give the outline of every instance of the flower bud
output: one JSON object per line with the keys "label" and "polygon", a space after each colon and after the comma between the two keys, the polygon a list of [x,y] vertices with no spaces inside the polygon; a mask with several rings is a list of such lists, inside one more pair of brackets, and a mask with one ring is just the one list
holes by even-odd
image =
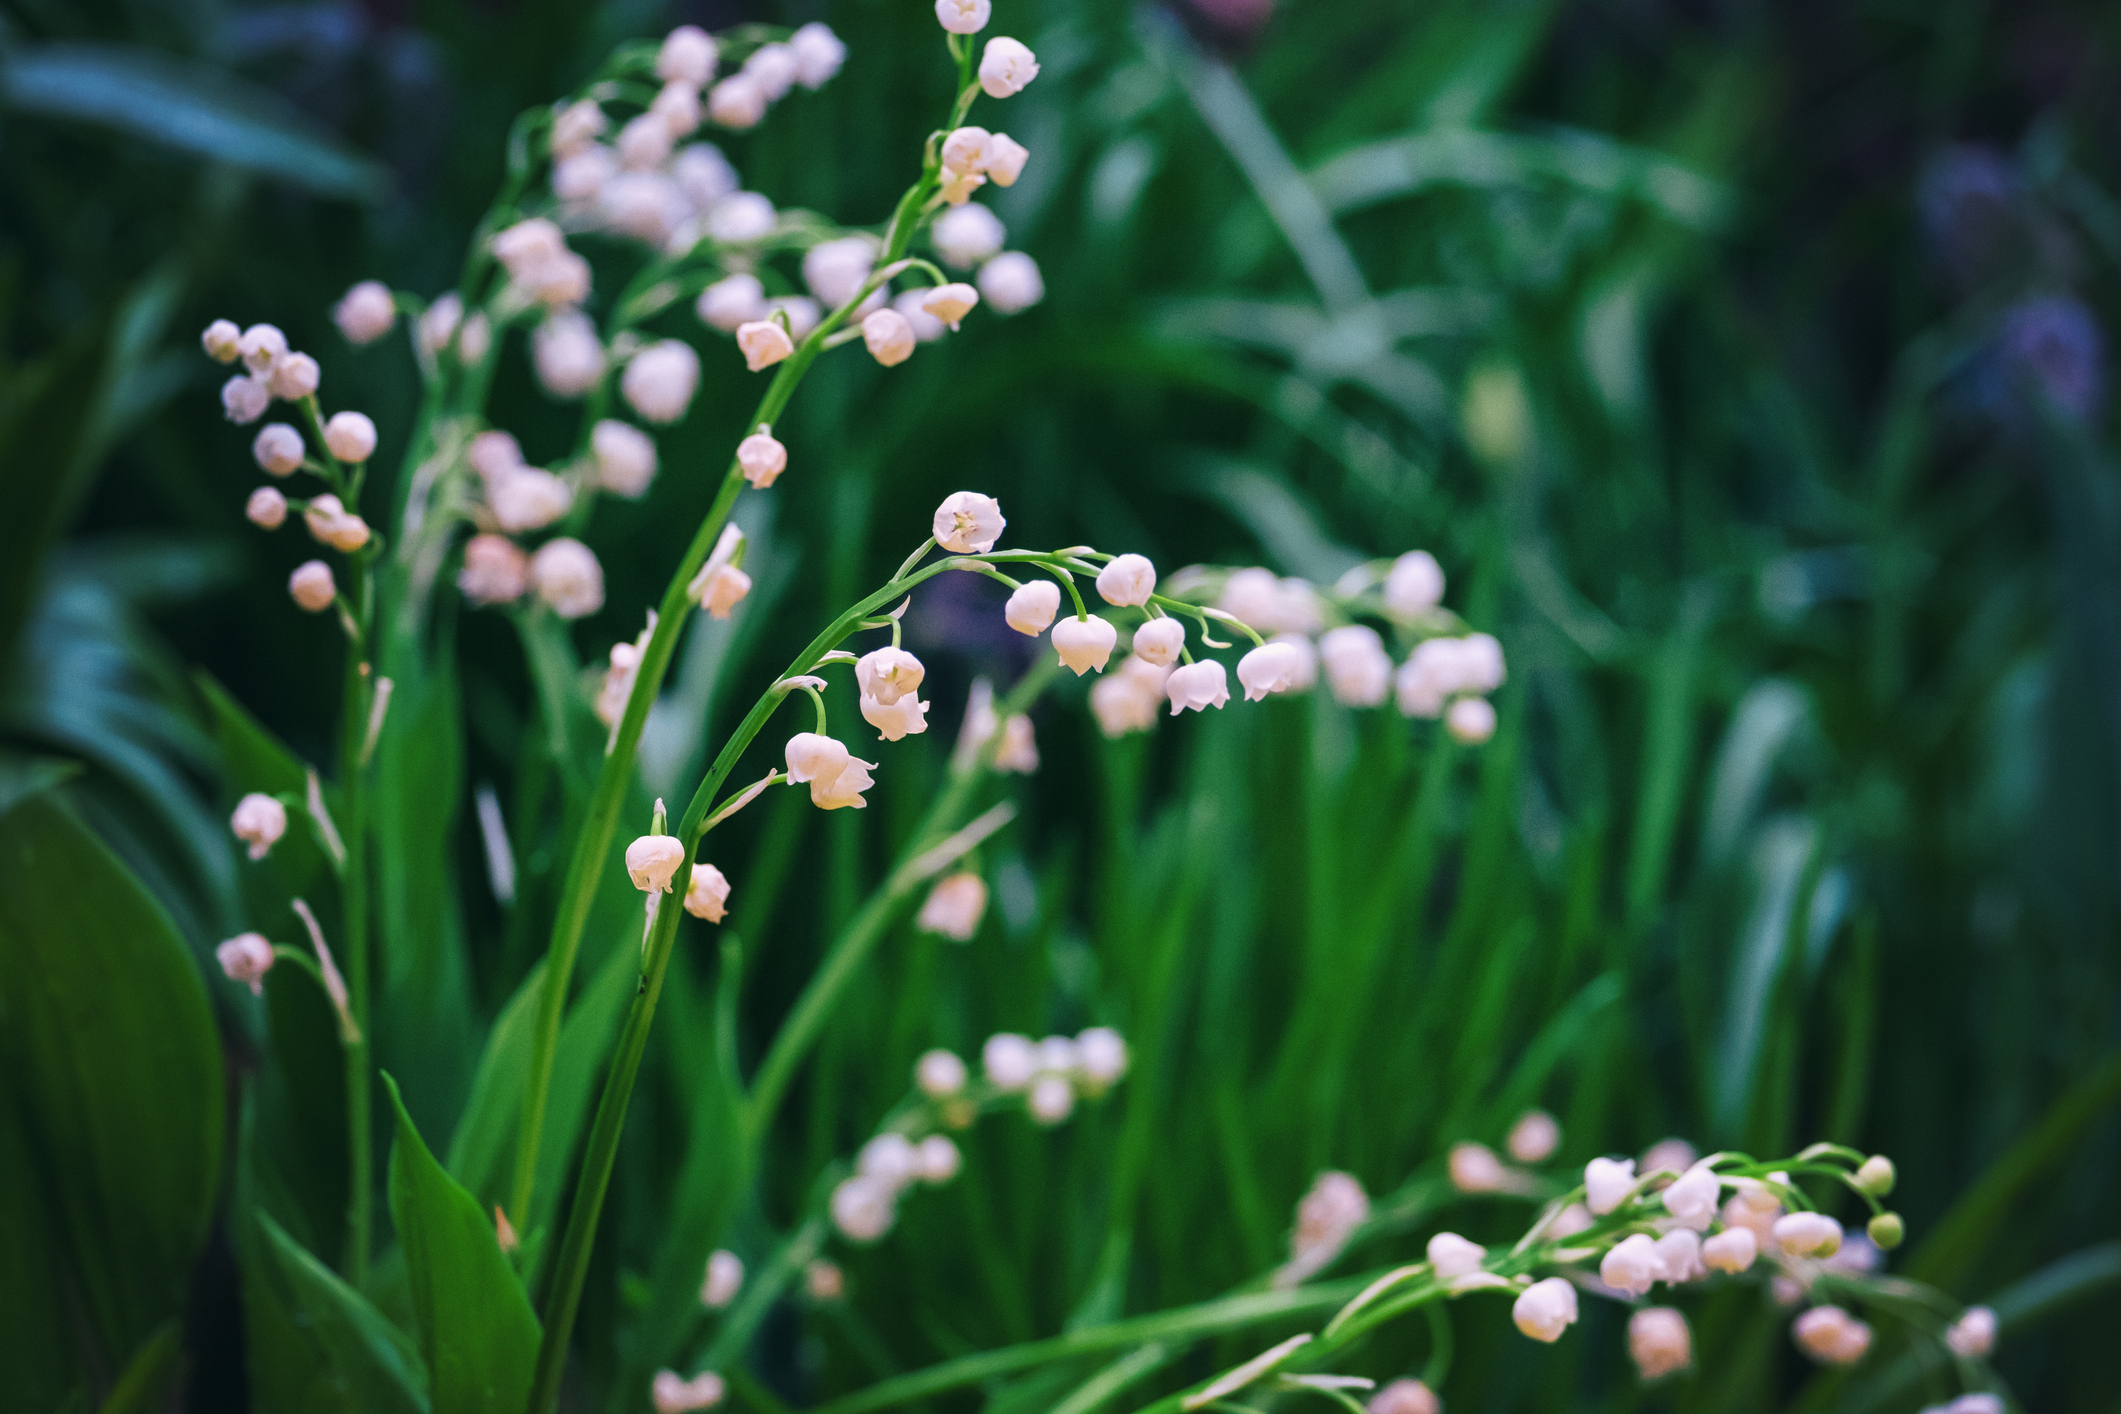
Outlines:
{"label": "flower bud", "polygon": [[1584,1171],[1587,1206],[1594,1215],[1603,1216],[1611,1212],[1625,1200],[1636,1183],[1635,1164],[1634,1160],[1615,1160],[1601,1157],[1590,1160]]}
{"label": "flower bud", "polygon": [[768,103],[777,102],[787,94],[794,82],[796,69],[795,60],[785,43],[769,42],[759,46],[746,60],[742,72],[757,81]]}
{"label": "flower bud", "polygon": [[1835,1306],[1820,1306],[1802,1313],[1793,1323],[1792,1332],[1795,1342],[1804,1353],[1818,1363],[1832,1365],[1855,1364],[1868,1350],[1872,1337],[1871,1327]]}
{"label": "flower bud", "polygon": [[[1080,676],[1093,669],[1103,671],[1117,640],[1117,628],[1103,618],[1070,616],[1061,619],[1052,627],[1052,641],[1062,664]],[[1153,716],[1154,701],[1149,708]]]}
{"label": "flower bud", "polygon": [[315,540],[347,553],[357,550],[369,539],[369,529],[359,516],[348,513],[335,495],[323,494],[311,499],[303,514],[306,525]]}
{"label": "flower bud", "polygon": [[337,413],[324,424],[323,435],[327,449],[338,461],[354,464],[365,463],[375,450],[378,438],[374,422],[364,414],[352,411]]}
{"label": "flower bud", "polygon": [[201,334],[202,349],[218,363],[229,364],[235,362],[240,356],[241,332],[233,322],[225,319],[216,319]]}
{"label": "flower bud", "polygon": [[1043,281],[1037,264],[1028,254],[1012,251],[997,255],[982,266],[977,277],[978,290],[986,301],[999,313],[1005,316],[1017,314],[1039,303],[1044,297]]}
{"label": "flower bud", "polygon": [[945,137],[940,155],[942,165],[959,173],[977,174],[985,171],[987,147],[992,135],[986,129],[973,125],[966,125],[953,130]]}
{"label": "flower bud", "polygon": [[943,263],[962,270],[976,266],[1001,252],[1006,237],[1006,230],[1002,222],[985,206],[965,205],[944,213],[935,220],[930,232],[931,239]]}
{"label": "flower bud", "polygon": [[1629,1319],[1628,1338],[1630,1354],[1644,1380],[1655,1380],[1689,1367],[1691,1363],[1690,1330],[1684,1317],[1678,1310],[1667,1307],[1653,1307],[1635,1311]]}
{"label": "flower bud", "polygon": [[812,1301],[824,1302],[839,1300],[845,1293],[845,1282],[844,1273],[838,1265],[827,1260],[820,1259],[810,1262],[805,1269],[805,1291]]}
{"label": "flower bud", "polygon": [[1455,740],[1464,745],[1480,745],[1493,736],[1497,721],[1494,707],[1484,698],[1459,698],[1450,705],[1445,718],[1446,729]]}
{"label": "flower bud", "polygon": [[1157,579],[1153,565],[1146,557],[1132,553],[1120,555],[1109,561],[1096,577],[1096,586],[1101,596],[1115,606],[1130,607],[1146,605],[1153,594]]}
{"label": "flower bud", "polygon": [[1132,652],[1144,661],[1157,666],[1169,666],[1177,661],[1184,646],[1186,637],[1183,624],[1170,616],[1148,620],[1134,631],[1131,642]]}
{"label": "flower bud", "polygon": [[556,110],[549,140],[550,149],[555,158],[563,160],[579,154],[594,143],[608,128],[608,120],[598,104],[593,99],[583,99]]}
{"label": "flower bud", "polygon": [[610,150],[601,146],[591,146],[582,151],[560,158],[553,167],[552,186],[555,196],[565,203],[584,205],[597,202],[619,171],[618,162]]}
{"label": "flower bud", "polygon": [[1600,1265],[1600,1277],[1609,1286],[1631,1297],[1646,1294],[1655,1282],[1665,1277],[1665,1267],[1657,1252],[1655,1240],[1645,1234],[1637,1233],[1624,1238],[1606,1253]]}
{"label": "flower bud", "polygon": [[1384,603],[1393,613],[1410,617],[1424,613],[1440,604],[1445,591],[1445,576],[1437,561],[1429,552],[1416,550],[1399,556],[1387,574],[1383,589]]}
{"label": "flower bud", "polygon": [[1896,1213],[1886,1212],[1872,1217],[1866,1227],[1866,1233],[1878,1248],[1886,1250],[1897,1248],[1905,1239],[1905,1221]]}
{"label": "flower bud", "polygon": [[666,82],[684,82],[696,88],[703,87],[712,77],[718,61],[718,44],[705,30],[693,25],[682,25],[669,32],[658,51],[655,67],[656,76]]}
{"label": "flower bud", "polygon": [[465,544],[463,567],[456,580],[461,593],[475,603],[487,605],[509,603],[521,597],[528,585],[529,559],[511,540],[499,535],[479,534]]}
{"label": "flower bud", "polygon": [[927,312],[921,305],[930,292],[916,289],[904,292],[892,300],[891,307],[906,319],[918,342],[923,344],[935,342],[943,338],[951,330],[943,321]]}
{"label": "flower bud", "polygon": [[532,337],[533,364],[541,385],[555,397],[572,399],[584,395],[602,379],[606,364],[605,351],[592,321],[578,310],[556,310],[539,325]]}
{"label": "flower bud", "polygon": [[287,827],[287,814],[284,806],[274,796],[253,792],[242,797],[231,817],[231,829],[235,837],[247,843],[249,856],[253,861],[263,859],[275,842],[284,835]]}
{"label": "flower bud", "polygon": [[1996,1316],[1992,1309],[1985,1306],[1974,1306],[1969,1308],[1945,1331],[1945,1344],[1955,1355],[1970,1359],[1985,1359],[1994,1351],[1998,1325]]}
{"label": "flower bud", "polygon": [[1350,707],[1372,707],[1384,701],[1391,683],[1392,666],[1381,639],[1375,630],[1363,625],[1352,625],[1331,630],[1320,639],[1318,647],[1330,689],[1338,702]]}
{"label": "flower bud", "polygon": [[1513,1307],[1513,1319],[1519,1330],[1528,1337],[1547,1343],[1557,1341],[1569,1325],[1578,1320],[1578,1304],[1575,1289],[1565,1278],[1553,1277],[1536,1282],[1518,1296]]}
{"label": "flower bud", "polygon": [[222,942],[216,949],[216,959],[225,974],[233,981],[248,985],[254,995],[263,996],[262,980],[276,959],[271,943],[262,935],[255,932],[246,932]]}
{"label": "flower bud", "polygon": [[977,493],[962,491],[950,494],[941,504],[934,515],[932,529],[934,537],[942,550],[957,554],[985,553],[992,550],[1006,524],[996,499]]}
{"label": "flower bud", "polygon": [[573,491],[562,478],[543,470],[518,466],[495,477],[487,484],[487,499],[495,521],[504,532],[517,533],[540,529],[560,519],[573,505]]}
{"label": "flower bud", "polygon": [[419,346],[429,354],[437,354],[449,345],[456,336],[463,317],[462,299],[453,291],[437,298],[418,319],[415,332]]}
{"label": "flower bud", "polygon": [[726,904],[731,891],[730,883],[720,870],[712,864],[700,863],[693,866],[683,905],[687,913],[712,923],[721,923],[726,915]]}
{"label": "flower bud", "polygon": [[397,315],[395,299],[388,287],[379,281],[369,280],[357,283],[349,289],[335,307],[332,316],[343,337],[355,345],[367,345],[388,334],[395,324]]}
{"label": "flower bud", "polygon": [[881,366],[891,367],[903,362],[912,355],[917,343],[912,327],[896,309],[882,308],[868,315],[862,322],[861,329],[866,348]]}
{"label": "flower bud", "polygon": [[252,450],[254,459],[261,469],[274,476],[287,476],[300,469],[306,456],[306,447],[302,436],[293,426],[283,423],[271,423],[262,428],[253,441]]}
{"label": "flower bud", "polygon": [[639,352],[628,364],[622,376],[621,391],[626,400],[645,421],[661,424],[674,423],[683,417],[698,386],[700,365],[697,353],[688,344],[677,340],[662,340]]}
{"label": "flower bud", "polygon": [[596,483],[600,488],[629,499],[636,499],[646,492],[658,469],[658,455],[654,439],[630,424],[612,419],[602,419],[592,429],[591,452],[596,474]]}
{"label": "flower bud", "polygon": [[822,242],[810,248],[803,257],[802,272],[805,284],[823,305],[836,308],[854,298],[869,278],[873,269],[877,247],[867,236],[856,235]]}
{"label": "flower bud", "polygon": [[[698,88],[689,84],[674,82],[665,85],[643,116],[661,123],[670,143],[688,136],[700,127],[702,112]],[[624,136],[623,131],[620,144],[623,160],[624,154]],[[664,150],[666,162],[670,145],[666,143]],[[658,167],[662,162],[644,164]]]}
{"label": "flower bud", "polygon": [[916,1062],[915,1073],[916,1084],[923,1094],[932,1099],[944,1099],[958,1094],[964,1089],[967,1079],[967,1067],[955,1053],[936,1048],[925,1053]]}
{"label": "flower bud", "polygon": [[700,1294],[701,1304],[710,1309],[725,1309],[733,1303],[741,1288],[745,1272],[744,1263],[736,1254],[725,1249],[718,1249],[710,1254]]}
{"label": "flower bud", "polygon": [[1037,1053],[1035,1044],[1026,1037],[1013,1033],[998,1033],[988,1039],[983,1048],[982,1063],[987,1080],[997,1089],[1007,1093],[1027,1089],[1037,1071]]}
{"label": "flower bud", "polygon": [[1371,1398],[1367,1406],[1367,1414],[1442,1414],[1441,1400],[1423,1381],[1412,1379],[1399,1379],[1388,1383]]}
{"label": "flower bud", "polygon": [[920,1180],[932,1186],[940,1186],[953,1180],[962,1169],[962,1156],[956,1144],[946,1136],[937,1134],[925,1137],[916,1148],[915,1173]]}
{"label": "flower bud", "polygon": [[1004,187],[1012,186],[1021,174],[1030,154],[1027,148],[1016,142],[1005,133],[993,133],[985,145],[985,175],[997,185]]}
{"label": "flower bud", "polygon": [[817,91],[840,71],[847,54],[847,47],[827,25],[813,21],[798,28],[789,38],[788,47],[794,62],[796,81],[809,90]]}
{"label": "flower bud", "polygon": [[1560,1127],[1552,1115],[1542,1110],[1534,1109],[1526,1112],[1514,1124],[1506,1140],[1506,1147],[1511,1157],[1521,1163],[1537,1164],[1552,1156],[1559,1144],[1561,1135]]}
{"label": "flower bud", "polygon": [[1852,1177],[1855,1186],[1877,1197],[1887,1196],[1892,1190],[1896,1181],[1896,1170],[1891,1160],[1883,1155],[1872,1155],[1859,1166]]}
{"label": "flower bud", "polygon": [[726,277],[703,290],[695,304],[695,312],[702,323],[732,334],[744,324],[759,321],[765,313],[765,296],[763,286],[755,275],[740,273]]}
{"label": "flower bud", "polygon": [[735,191],[712,204],[705,216],[706,233],[716,242],[729,245],[739,245],[757,242],[774,233],[779,218],[771,200],[761,194],[747,191]]}
{"label": "flower bud", "polygon": [[227,420],[238,425],[244,425],[256,421],[265,411],[271,400],[271,389],[265,380],[254,376],[240,375],[227,380],[221,391],[221,398]]}
{"label": "flower bud", "polygon": [[852,758],[847,748],[834,738],[810,731],[793,735],[786,744],[784,752],[788,779],[791,784],[833,780],[847,765]]}
{"label": "flower bud", "polygon": [[1051,625],[1061,600],[1060,586],[1055,581],[1040,579],[1027,582],[1013,591],[1005,606],[1005,620],[1009,627],[1022,634],[1035,637]]}
{"label": "flower bud", "polygon": [[1567,1204],[1551,1221],[1546,1230],[1547,1239],[1559,1241],[1587,1231],[1596,1225],[1596,1220],[1581,1202]]}
{"label": "flower bud", "polygon": [[947,32],[958,35],[974,34],[985,27],[991,16],[991,0],[936,0],[935,9],[938,21]]}
{"label": "flower bud", "polygon": [[291,352],[276,360],[268,376],[270,390],[273,396],[286,401],[296,402],[315,394],[320,382],[320,370],[315,360],[305,353]]}
{"label": "flower bud", "polygon": [[1708,1271],[1702,1256],[1702,1243],[1699,1233],[1689,1228],[1677,1228],[1656,1239],[1657,1254],[1665,1269],[1664,1281],[1675,1284],[1705,1279]]}
{"label": "flower bud", "polygon": [[1704,1165],[1698,1164],[1687,1169],[1683,1175],[1663,1191],[1662,1199],[1667,1209],[1679,1223],[1697,1232],[1706,1231],[1716,1214],[1721,1194],[1721,1184],[1715,1173]]}
{"label": "flower bud", "polygon": [[740,72],[714,85],[708,96],[708,116],[717,126],[738,131],[747,130],[757,125],[763,118],[768,104],[767,93],[756,77],[750,73]]}
{"label": "flower bud", "polygon": [[643,892],[656,893],[673,891],[672,880],[685,857],[685,849],[681,842],[669,835],[654,834],[638,837],[628,845],[625,855],[625,864],[630,879],[635,887]]}
{"label": "flower bud", "polygon": [[539,548],[529,563],[531,583],[539,597],[562,619],[576,619],[588,616],[603,606],[604,582],[601,567],[593,552],[579,540],[563,537],[548,542]]}
{"label": "flower bud", "polygon": [[246,518],[262,529],[270,531],[278,528],[284,523],[288,508],[285,496],[275,487],[261,486],[252,492],[246,504]]}
{"label": "flower bud", "polygon": [[297,605],[308,612],[322,612],[332,607],[337,595],[336,585],[329,566],[322,561],[312,560],[301,565],[290,575],[289,592]]}
{"label": "flower bud", "polygon": [[917,928],[960,942],[968,942],[976,933],[988,903],[988,887],[978,873],[963,871],[945,877],[934,886],[918,913],[916,923]]}
{"label": "flower bud", "polygon": [[896,1131],[886,1131],[873,1137],[861,1148],[856,1161],[856,1170],[859,1175],[882,1184],[894,1192],[916,1178],[917,1154],[914,1145],[905,1135]]}
{"label": "flower bud", "polygon": [[278,359],[286,355],[289,347],[283,333],[276,326],[261,323],[251,326],[242,333],[238,344],[239,352],[244,365],[253,375],[262,376],[269,372]]}
{"label": "flower bud", "polygon": [[737,448],[736,459],[746,480],[757,489],[768,489],[787,466],[787,449],[769,433],[761,430],[743,439]]}
{"label": "flower bud", "polygon": [[1226,670],[1219,660],[1203,659],[1194,663],[1174,669],[1166,681],[1165,690],[1171,705],[1171,715],[1176,716],[1188,708],[1201,712],[1211,706],[1221,709],[1229,699]]}
{"label": "flower bud", "polygon": [[744,323],[736,331],[737,344],[745,357],[749,371],[756,373],[791,356],[795,346],[788,332],[777,323],[761,320]]}
{"label": "flower bud", "polygon": [[1429,1240],[1426,1249],[1427,1257],[1440,1281],[1449,1282],[1482,1269],[1486,1248],[1451,1232],[1439,1232]]}
{"label": "flower bud", "polygon": [[1032,1119],[1041,1126],[1052,1126],[1063,1122],[1071,1115],[1075,1101],[1075,1092],[1067,1079],[1059,1075],[1047,1074],[1039,1077],[1032,1085],[1026,1099],[1026,1108]]}
{"label": "flower bud", "polygon": [[1110,1027],[1092,1027],[1079,1034],[1075,1039],[1079,1073],[1093,1092],[1107,1088],[1122,1078],[1126,1071],[1129,1059],[1126,1043],[1120,1033]]}
{"label": "flower bud", "polygon": [[996,99],[1005,98],[1021,91],[1038,75],[1039,66],[1033,51],[1016,40],[1006,37],[997,37],[987,41],[977,73],[980,85],[988,96]]}
{"label": "flower bud", "polygon": [[1840,1249],[1844,1230],[1836,1220],[1815,1212],[1799,1211],[1787,1215],[1775,1221],[1772,1231],[1777,1244],[1784,1252],[1797,1257],[1826,1258]]}
{"label": "flower bud", "polygon": [[1757,1238],[1751,1229],[1743,1227],[1730,1227],[1704,1240],[1702,1247],[1702,1260],[1707,1267],[1730,1274],[1738,1274],[1748,1270],[1756,1258],[1758,1250]]}
{"label": "flower bud", "polygon": [[1478,1143],[1463,1142],[1452,1146],[1447,1155],[1447,1172],[1452,1185],[1461,1193],[1484,1193],[1501,1191],[1509,1185],[1509,1172],[1492,1150]]}

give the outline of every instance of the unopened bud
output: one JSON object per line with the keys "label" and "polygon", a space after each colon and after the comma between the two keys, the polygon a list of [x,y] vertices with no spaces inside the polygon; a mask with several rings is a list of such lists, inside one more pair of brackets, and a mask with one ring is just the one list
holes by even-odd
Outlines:
{"label": "unopened bud", "polygon": [[299,607],[311,613],[322,612],[330,608],[336,599],[336,587],[330,567],[321,561],[311,560],[297,567],[290,577],[289,592]]}
{"label": "unopened bud", "polygon": [[346,411],[334,415],[324,426],[324,439],[328,450],[339,461],[356,464],[366,462],[373,453],[377,443],[377,431],[372,420],[360,412]]}
{"label": "unopened bud", "polygon": [[252,523],[268,531],[277,529],[284,523],[288,509],[285,497],[277,488],[267,486],[256,488],[248,499],[245,514]]}
{"label": "unopened bud", "polygon": [[1881,1249],[1890,1250],[1898,1247],[1905,1239],[1905,1223],[1897,1213],[1887,1212],[1874,1216],[1867,1225],[1867,1232],[1872,1241]]}
{"label": "unopened bud", "polygon": [[1890,1193],[1895,1185],[1897,1174],[1893,1162],[1883,1155],[1873,1155],[1862,1163],[1853,1176],[1853,1181],[1857,1187],[1877,1197],[1883,1197]]}

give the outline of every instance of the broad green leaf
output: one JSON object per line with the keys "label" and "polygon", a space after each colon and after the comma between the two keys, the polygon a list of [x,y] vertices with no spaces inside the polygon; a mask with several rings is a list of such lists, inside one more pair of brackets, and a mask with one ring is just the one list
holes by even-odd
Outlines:
{"label": "broad green leaf", "polygon": [[299,1245],[262,1212],[256,1212],[253,1239],[246,1244],[246,1300],[253,1395],[265,1414],[428,1414],[427,1375],[412,1341],[361,1295]]}
{"label": "broad green leaf", "polygon": [[422,1348],[431,1372],[434,1414],[520,1414],[528,1395],[539,1343],[539,1325],[527,1297],[497,1241],[493,1217],[435,1161],[407,1115],[395,1082],[384,1076],[398,1118],[388,1191],[392,1215],[403,1247]]}
{"label": "broad green leaf", "polygon": [[121,1360],[182,1307],[188,1274],[207,1233],[218,1178],[224,1118],[222,1056],[201,978],[166,915],[131,873],[49,792],[20,802],[0,820],[0,1074],[42,1171],[52,1228],[106,1359]]}
{"label": "broad green leaf", "polygon": [[13,1105],[0,1104],[0,1408],[33,1410],[62,1408],[80,1379],[60,1293],[59,1256],[42,1186],[32,1163],[30,1146]]}
{"label": "broad green leaf", "polygon": [[74,42],[13,47],[0,66],[0,105],[17,113],[87,122],[201,157],[292,182],[321,195],[371,201],[380,196],[385,181],[382,169],[315,126],[279,97],[223,70],[137,46]]}

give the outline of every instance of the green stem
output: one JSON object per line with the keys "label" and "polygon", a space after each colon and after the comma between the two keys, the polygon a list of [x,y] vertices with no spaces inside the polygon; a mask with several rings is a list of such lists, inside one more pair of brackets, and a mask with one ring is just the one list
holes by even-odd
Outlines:
{"label": "green stem", "polygon": [[[371,1089],[369,1044],[366,852],[361,754],[366,732],[369,667],[363,652],[363,641],[349,639],[342,704],[340,825],[346,854],[341,880],[343,908],[342,940],[349,1005],[359,1035],[345,1044],[349,1180],[346,1245],[341,1264],[349,1283],[357,1289],[364,1285],[371,1242]],[[372,607],[365,563],[355,557],[349,567],[347,598],[357,609],[365,640]]]}

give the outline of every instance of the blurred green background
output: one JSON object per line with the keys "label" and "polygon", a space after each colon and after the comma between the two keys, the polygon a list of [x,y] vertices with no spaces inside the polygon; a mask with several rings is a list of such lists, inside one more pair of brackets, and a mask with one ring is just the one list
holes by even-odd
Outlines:
{"label": "blurred green background", "polygon": [[[966,1179],[911,1206],[893,1239],[848,1259],[853,1302],[769,1324],[753,1360],[765,1383],[804,1403],[956,1354],[1220,1293],[1277,1260],[1295,1201],[1320,1167],[1351,1169],[1377,1194],[1538,1101],[1561,1117],[1571,1161],[1675,1135],[1772,1154],[1823,1136],[1894,1156],[1912,1240],[1893,1265],[2007,1312],[2001,1367],[2029,1409],[2118,1410],[2110,1347],[2121,1264],[2121,490],[2108,389],[2121,269],[2121,14],[2109,4],[1771,0],[1171,0],[997,0],[996,28],[1036,47],[1044,72],[1006,114],[1033,165],[990,204],[1045,271],[1046,302],[1016,319],[979,319],[895,371],[830,359],[779,429],[797,470],[744,509],[760,584],[735,629],[682,658],[671,684],[716,731],[818,623],[890,573],[952,489],[998,495],[1015,544],[1079,544],[1330,579],[1359,559],[1430,548],[1453,578],[1448,604],[1504,641],[1512,667],[1496,741],[1469,753],[1392,714],[1280,700],[1105,743],[1071,679],[1036,712],[1044,765],[987,863],[997,906],[969,951],[898,925],[813,1063],[732,1236],[681,1227],[709,1128],[693,1074],[710,1053],[716,961],[704,941],[680,960],[628,1137],[578,1341],[577,1407],[627,1407],[687,1337],[669,1311],[716,1240],[762,1251],[824,1163],[869,1135],[924,1048],[1110,1022],[1134,1039],[1138,1069],[1113,1100],[1050,1135],[992,1120],[968,1143]],[[197,667],[309,760],[329,761],[339,644],[280,591],[302,547],[241,523],[254,472],[195,341],[208,319],[274,320],[323,361],[325,402],[372,413],[394,467],[418,385],[403,341],[347,350],[328,310],[356,278],[432,293],[453,282],[516,112],[574,87],[613,43],[690,22],[829,20],[852,49],[844,74],[723,145],[753,188],[855,225],[885,218],[951,82],[921,0],[773,5],[483,0],[267,5],[178,0],[0,2],[0,778],[11,801],[43,761],[81,763],[56,796],[141,877],[202,964],[235,1097],[260,1083],[298,1189],[302,1122],[259,1009],[212,969],[212,944],[251,924],[224,820],[235,791]],[[434,728],[451,782],[425,803],[448,883],[438,933],[384,936],[381,1055],[438,1152],[468,1094],[486,1028],[537,956],[565,842],[515,820],[524,887],[507,906],[489,888],[470,791],[513,802],[535,716],[521,649],[498,615],[447,613],[457,675]],[[970,576],[926,589],[907,620],[946,729],[897,746],[863,817],[759,807],[716,844],[749,954],[736,1045],[746,1066],[934,792],[968,682],[1030,661]],[[1645,1399],[1624,1364],[1618,1314],[1597,1309],[1562,1347],[1529,1350],[1495,1309],[1464,1303],[1449,1408],[1913,1408],[1945,1387],[1891,1343],[1868,1378],[1812,1377],[1769,1309],[1726,1291],[1703,1319],[1718,1361]],[[606,609],[573,630],[585,663],[636,631],[718,478],[754,387],[716,358],[645,502],[600,504],[588,535],[611,576]],[[214,1234],[180,1278],[185,1408],[240,1409],[251,1396],[224,1182]],[[492,408],[536,463],[571,445],[574,413],[541,394],[512,348]],[[645,784],[674,795],[698,743],[650,728]],[[1040,1409],[1067,1387],[1030,1381],[931,1406]],[[1496,1237],[1523,1216],[1491,1201],[1451,1222]],[[1364,1373],[1394,1374],[1426,1346],[1414,1331]],[[656,327],[702,341],[682,306]]]}

